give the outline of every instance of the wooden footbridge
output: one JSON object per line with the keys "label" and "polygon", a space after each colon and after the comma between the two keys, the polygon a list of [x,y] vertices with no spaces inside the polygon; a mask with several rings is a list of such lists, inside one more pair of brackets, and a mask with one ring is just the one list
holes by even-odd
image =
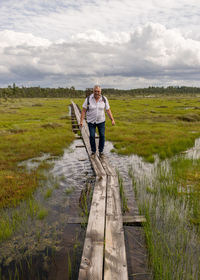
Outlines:
{"label": "wooden footbridge", "polygon": [[[118,182],[118,178],[114,168],[113,168],[105,157],[102,159],[96,156],[94,158],[90,157],[91,163],[96,175],[96,179],[90,211],[85,239],[81,261],[79,272],[79,280],[124,280],[128,279],[128,275],[126,255],[124,235],[120,196]],[[85,121],[81,130],[82,139],[89,155],[91,154],[89,139],[89,130]],[[80,124],[80,111],[74,102],[72,102],[73,108],[78,125]],[[137,223],[137,217],[135,217],[136,221]]]}

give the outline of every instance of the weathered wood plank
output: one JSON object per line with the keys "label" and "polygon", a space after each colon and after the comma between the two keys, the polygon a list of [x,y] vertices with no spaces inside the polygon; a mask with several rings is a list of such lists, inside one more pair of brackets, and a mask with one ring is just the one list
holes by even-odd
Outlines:
{"label": "weathered wood plank", "polygon": [[104,238],[105,218],[106,184],[106,176],[102,176],[102,178],[95,183],[95,186],[92,201],[88,222],[85,241],[81,261],[79,273],[79,280],[102,280],[103,270],[103,260]]}
{"label": "weathered wood plank", "polygon": [[[91,206],[84,245],[81,261],[79,272],[79,280],[102,280],[103,274],[104,233],[105,227],[106,188],[107,182],[106,174],[98,158],[96,157],[90,157],[91,162],[97,177],[96,179]],[[89,136],[88,126],[84,120],[83,125],[81,131],[82,137],[88,153],[90,155],[91,151],[88,135]],[[80,124],[80,113],[74,103],[73,105],[78,124]]]}
{"label": "weathered wood plank", "polygon": [[[144,223],[146,222],[146,218],[143,216],[138,215],[136,216],[122,216],[123,224],[129,226],[141,226],[143,222]],[[67,223],[72,224],[80,224],[85,223],[85,219],[82,217],[69,217]]]}
{"label": "weathered wood plank", "polygon": [[116,174],[115,170],[108,161],[106,156],[101,157],[103,158],[99,157],[100,161],[103,166],[104,170],[105,170],[107,175],[111,175],[115,176]]}
{"label": "weathered wood plank", "polygon": [[145,217],[141,215],[136,215],[138,216],[123,216],[123,224],[127,226],[142,226],[143,223],[146,223],[146,219]]}
{"label": "weathered wood plank", "polygon": [[121,211],[121,206],[117,176],[108,176],[107,191],[107,198],[106,217],[106,221],[105,244],[105,254],[104,277],[105,280],[117,280],[121,279],[126,280],[128,279],[127,265],[126,256],[125,246],[123,225]]}

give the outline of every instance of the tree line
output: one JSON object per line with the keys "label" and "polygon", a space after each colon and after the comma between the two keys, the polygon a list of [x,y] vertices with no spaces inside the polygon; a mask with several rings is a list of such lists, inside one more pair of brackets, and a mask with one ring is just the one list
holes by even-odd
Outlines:
{"label": "tree line", "polygon": [[[69,88],[61,88],[63,87],[55,88],[41,88],[40,86],[36,87],[23,87],[25,86],[20,87],[16,86],[15,83],[11,87],[10,85],[6,88],[0,88],[0,97],[5,99],[10,98],[81,98],[85,97],[86,93],[92,91],[92,89],[78,90],[73,86]],[[167,95],[195,95],[200,94],[200,88],[196,87],[176,86],[177,87],[170,86],[168,87],[153,87],[133,89],[126,90],[122,89],[108,88],[102,88],[102,94],[108,96],[122,96],[126,95],[131,96],[144,96]]]}

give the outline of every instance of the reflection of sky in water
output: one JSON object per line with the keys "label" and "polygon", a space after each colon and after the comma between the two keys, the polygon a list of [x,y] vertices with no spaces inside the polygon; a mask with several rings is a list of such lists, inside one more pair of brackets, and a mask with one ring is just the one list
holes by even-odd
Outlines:
{"label": "reflection of sky in water", "polygon": [[[20,163],[19,165],[26,167],[28,171],[36,169],[39,165],[45,161],[53,164],[53,168],[46,172],[45,173],[46,179],[38,189],[34,192],[34,197],[41,207],[47,209],[48,213],[47,217],[43,220],[33,219],[29,219],[26,218],[19,229],[11,239],[1,244],[0,249],[0,264],[4,258],[4,264],[8,265],[12,260],[19,259],[24,255],[29,254],[41,253],[46,247],[53,246],[59,249],[60,237],[63,233],[69,216],[75,217],[80,215],[79,201],[81,190],[85,188],[87,182],[91,182],[92,185],[95,180],[94,175],[87,153],[84,148],[76,148],[76,145],[82,145],[82,140],[75,140],[68,149],[65,149],[62,157],[53,157],[48,154],[44,154],[40,157],[33,158]],[[21,214],[26,213],[26,204],[24,201],[17,209]],[[49,198],[45,198],[45,194],[48,189],[53,189],[52,194]],[[73,191],[69,194],[65,191],[68,189]],[[13,211],[9,209],[8,213]],[[38,235],[40,240],[38,242]],[[55,185],[59,185],[56,188]]]}
{"label": "reflection of sky in water", "polygon": [[199,159],[200,157],[200,138],[199,138],[195,140],[195,144],[193,148],[189,149],[186,153],[187,157],[193,159]]}
{"label": "reflection of sky in water", "polygon": [[[43,249],[47,246],[60,242],[55,239],[55,234],[61,234],[67,222],[68,215],[75,216],[80,216],[79,199],[81,190],[85,188],[86,182],[94,182],[94,175],[85,148],[78,148],[77,145],[82,145],[82,140],[75,140],[60,158],[52,157],[49,154],[45,154],[40,157],[34,158],[21,163],[18,165],[26,166],[28,170],[36,169],[45,159],[48,163],[53,163],[53,167],[49,172],[49,177],[46,183],[42,188],[38,188],[35,193],[35,198],[50,212],[44,221],[27,221],[27,225],[23,225],[23,229],[19,230],[12,239],[4,243],[0,249],[0,255],[10,259],[11,262],[15,257],[19,258],[23,247],[33,253]],[[109,151],[114,148],[111,142],[106,142],[105,149],[105,153],[108,157],[109,162],[119,171],[124,183],[125,192],[130,209],[133,205],[133,212],[130,211],[129,215],[133,214],[137,214],[137,208],[133,203],[134,199],[132,187],[132,181],[128,175],[128,171],[131,166],[136,180],[139,184],[145,185],[147,182],[151,187],[157,174],[157,170],[160,163],[158,158],[153,164],[144,162],[142,158],[136,155],[126,156],[118,155]],[[189,158],[200,158],[200,139],[196,139],[194,147],[185,153]],[[53,190],[52,196],[45,200],[44,198],[45,188],[52,187],[51,177],[58,181],[59,187]],[[161,163],[165,170],[169,170],[169,160],[166,160]],[[66,194],[66,189],[74,188],[74,190],[68,197]],[[40,243],[42,247],[38,246],[36,235],[40,234]],[[175,206],[170,204],[170,210]]]}

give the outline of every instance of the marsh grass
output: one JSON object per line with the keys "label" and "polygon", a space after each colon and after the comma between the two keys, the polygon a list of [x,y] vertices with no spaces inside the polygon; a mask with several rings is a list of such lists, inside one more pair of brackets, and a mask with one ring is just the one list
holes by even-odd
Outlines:
{"label": "marsh grass", "polygon": [[81,210],[80,214],[83,219],[83,223],[82,221],[81,225],[84,229],[85,228],[87,227],[87,224],[89,216],[90,207],[92,199],[93,192],[90,183],[86,183],[86,185],[85,189],[82,190],[81,193],[79,200],[79,206]]}
{"label": "marsh grass", "polygon": [[53,192],[53,189],[52,188],[48,188],[45,193],[44,196],[45,199],[47,199],[51,197]]}
{"label": "marsh grass", "polygon": [[67,259],[68,269],[68,279],[70,279],[71,280],[72,276],[72,266],[70,254],[68,253]]}
{"label": "marsh grass", "polygon": [[121,200],[122,210],[123,215],[124,213],[129,212],[128,204],[127,203],[127,199],[125,195],[123,182],[123,178],[120,175],[120,174],[118,170],[116,170],[118,178],[119,187]]}
{"label": "marsh grass", "polygon": [[11,211],[7,210],[1,209],[0,214],[0,242],[7,240],[12,237],[13,234],[22,227],[27,220],[30,219],[32,220],[36,218],[42,220],[48,215],[48,211],[43,205],[33,198],[30,198],[23,203],[23,204],[16,208]]}
{"label": "marsh grass", "polygon": [[73,186],[71,187],[66,189],[65,192],[66,195],[70,195],[75,189],[75,187]]}
{"label": "marsh grass", "polygon": [[37,219],[42,220],[48,215],[48,210],[43,208],[44,209],[40,209],[37,216]]}
{"label": "marsh grass", "polygon": [[[110,121],[107,117],[106,130],[106,138],[114,144],[113,152],[126,155],[135,154],[144,157],[145,160],[149,162],[154,162],[154,155],[158,155],[160,159],[164,159],[169,158],[176,154],[186,150],[194,145],[194,140],[200,136],[200,127],[199,123],[200,119],[200,107],[196,106],[199,104],[199,99],[191,97],[186,98],[180,97],[179,98],[162,96],[161,98],[131,98],[122,96],[121,99],[109,99],[112,111],[116,122],[116,126],[112,127]],[[84,100],[78,100],[77,102],[81,106]],[[188,121],[187,116],[191,116],[190,121]]]}
{"label": "marsh grass", "polygon": [[81,246],[79,241],[78,240],[78,234],[76,233],[75,237],[75,241],[73,247],[67,254],[67,260],[68,274],[68,278],[66,279],[72,279],[70,280],[77,279],[78,279],[79,270],[80,256],[80,252]]}
{"label": "marsh grass", "polygon": [[200,212],[199,201],[199,167],[200,169],[199,160],[192,160],[180,156],[165,162],[158,164],[155,178],[149,178],[144,176],[143,178],[136,178],[132,169],[129,170],[129,175],[132,179],[133,184],[133,188],[136,192],[140,211],[147,218],[144,227],[150,262],[154,273],[154,279],[163,279],[170,280],[180,279],[184,280],[191,279],[199,279],[200,275],[200,243],[199,216]]}
{"label": "marsh grass", "polygon": [[69,117],[64,119],[60,117],[66,114],[68,104],[71,102],[67,99],[16,99],[14,100],[1,100],[0,107],[0,134],[1,138],[0,147],[0,208],[10,206],[15,206],[22,200],[30,196],[38,185],[38,174],[37,169],[30,174],[22,167],[17,166],[19,162],[35,157],[39,156],[44,153],[49,153],[52,155],[61,155],[63,152],[63,148],[69,145],[74,138]]}
{"label": "marsh grass", "polygon": [[200,159],[189,159],[181,157],[181,158],[173,160],[171,164],[172,166],[172,175],[174,179],[175,183],[178,188],[176,194],[177,196],[181,196],[180,195],[184,197],[188,205],[188,217],[191,223],[195,224],[197,226],[200,236],[200,202],[199,204],[200,198]]}

